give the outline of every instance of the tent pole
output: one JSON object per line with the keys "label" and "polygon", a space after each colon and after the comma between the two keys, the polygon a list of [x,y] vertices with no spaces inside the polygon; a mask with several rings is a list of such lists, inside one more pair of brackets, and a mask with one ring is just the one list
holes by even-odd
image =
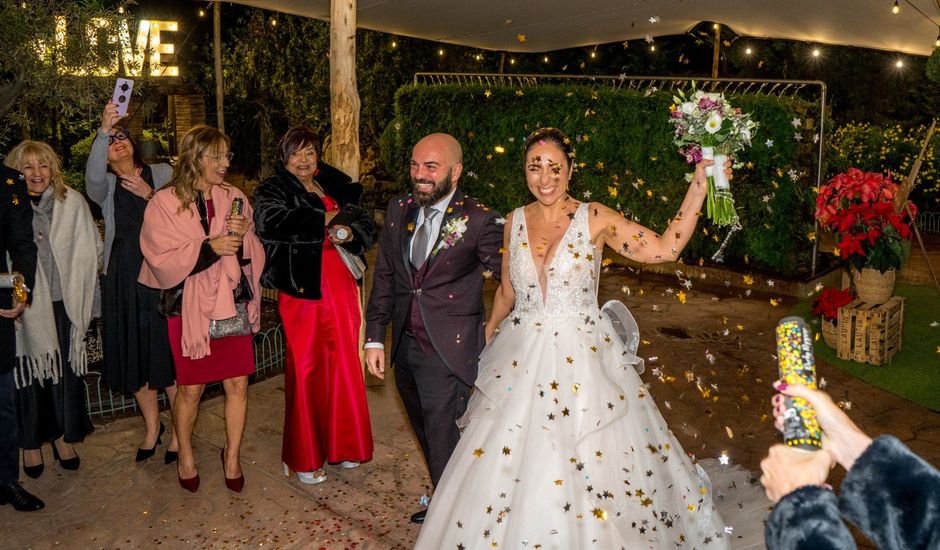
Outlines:
{"label": "tent pole", "polygon": [[355,181],[359,180],[360,157],[359,140],[360,100],[357,87],[356,70],[356,46],[357,0],[331,0],[330,39],[330,86],[332,129],[331,135],[332,161],[334,165],[348,175]]}
{"label": "tent pole", "polygon": [[217,117],[217,128],[224,133],[225,132],[224,113],[223,78],[221,54],[221,2],[217,1],[213,5],[214,62],[215,82],[215,93]]}
{"label": "tent pole", "polygon": [[713,51],[712,78],[718,78],[720,54],[721,42],[721,23],[715,23],[714,25],[715,33],[713,43]]}

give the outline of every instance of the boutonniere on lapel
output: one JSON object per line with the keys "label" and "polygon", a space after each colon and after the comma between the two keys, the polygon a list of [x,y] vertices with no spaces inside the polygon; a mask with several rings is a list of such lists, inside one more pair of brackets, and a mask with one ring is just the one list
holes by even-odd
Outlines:
{"label": "boutonniere on lapel", "polygon": [[442,228],[442,238],[438,244],[432,252],[432,254],[437,254],[440,250],[449,248],[455,244],[460,240],[467,229],[467,223],[470,216],[466,216],[451,218]]}

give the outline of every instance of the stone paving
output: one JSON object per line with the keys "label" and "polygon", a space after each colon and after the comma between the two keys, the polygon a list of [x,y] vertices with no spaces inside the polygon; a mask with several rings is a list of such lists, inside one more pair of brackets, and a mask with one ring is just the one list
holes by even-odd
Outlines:
{"label": "stone paving", "polygon": [[[79,472],[68,472],[53,464],[49,447],[45,447],[46,473],[36,481],[22,476],[25,487],[47,501],[44,511],[28,514],[0,506],[0,548],[325,548],[411,548],[419,529],[407,520],[429,488],[425,466],[391,381],[369,380],[368,395],[375,439],[375,459],[352,471],[328,466],[328,482],[308,487],[281,472],[280,449],[284,397],[282,375],[250,387],[250,408],[242,461],[247,486],[241,495],[225,489],[218,457],[224,438],[221,397],[204,401],[196,428],[195,444],[202,485],[194,495],[178,487],[175,467],[162,464],[163,445],[154,458],[138,466],[132,459],[140,441],[142,422],[136,417],[101,424],[77,449],[83,460]],[[706,280],[693,281],[691,290],[680,287],[676,278],[617,269],[602,278],[601,299],[620,298],[630,307],[641,329],[641,354],[648,362],[643,377],[686,452],[711,461],[725,452],[733,463],[755,472],[769,445],[779,440],[769,418],[770,382],[775,379],[773,327],[795,300],[774,295],[769,285],[752,292]],[[850,415],[870,434],[894,433],[934,465],[940,465],[940,416],[848,376],[826,364],[818,367],[834,397],[851,405]],[[488,301],[495,287],[489,284]]]}

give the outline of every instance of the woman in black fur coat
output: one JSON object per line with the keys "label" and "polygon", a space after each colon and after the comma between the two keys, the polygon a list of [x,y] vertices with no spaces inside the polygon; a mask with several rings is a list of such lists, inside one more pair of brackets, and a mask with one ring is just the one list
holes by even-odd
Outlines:
{"label": "woman in black fur coat", "polygon": [[293,128],[286,133],[278,148],[279,159],[275,173],[256,189],[254,220],[267,255],[262,285],[278,290],[278,306],[287,343],[285,380],[286,404],[282,450],[285,476],[294,470],[302,483],[315,484],[326,480],[325,462],[338,463],[348,469],[372,458],[373,444],[360,356],[362,254],[374,244],[376,227],[371,215],[358,207],[362,186],[337,169],[318,161],[318,137],[306,128]]}
{"label": "woman in black fur coat", "polygon": [[[761,480],[769,498],[777,504],[766,521],[765,538],[768,549],[844,550],[857,548],[855,542],[843,520],[848,520],[882,549],[940,549],[940,472],[915,454],[893,436],[885,435],[873,440],[858,428],[827,394],[807,388],[778,382],[775,386],[783,395],[805,398],[815,409],[824,434],[822,451],[809,452],[776,444],[761,465],[763,472]],[[836,462],[848,470],[838,497],[825,483],[829,471]],[[782,430],[784,399],[781,394],[774,397],[774,410],[777,428]]]}

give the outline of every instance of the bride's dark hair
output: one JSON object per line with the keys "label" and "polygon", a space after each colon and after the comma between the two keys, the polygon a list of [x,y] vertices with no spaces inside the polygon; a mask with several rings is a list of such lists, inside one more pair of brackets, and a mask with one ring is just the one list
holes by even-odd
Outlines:
{"label": "bride's dark hair", "polygon": [[530,134],[526,140],[524,150],[524,159],[528,155],[528,151],[537,144],[547,142],[556,144],[564,153],[569,166],[573,164],[575,156],[575,151],[571,144],[571,140],[561,131],[556,128],[550,127],[544,127],[536,130]]}

